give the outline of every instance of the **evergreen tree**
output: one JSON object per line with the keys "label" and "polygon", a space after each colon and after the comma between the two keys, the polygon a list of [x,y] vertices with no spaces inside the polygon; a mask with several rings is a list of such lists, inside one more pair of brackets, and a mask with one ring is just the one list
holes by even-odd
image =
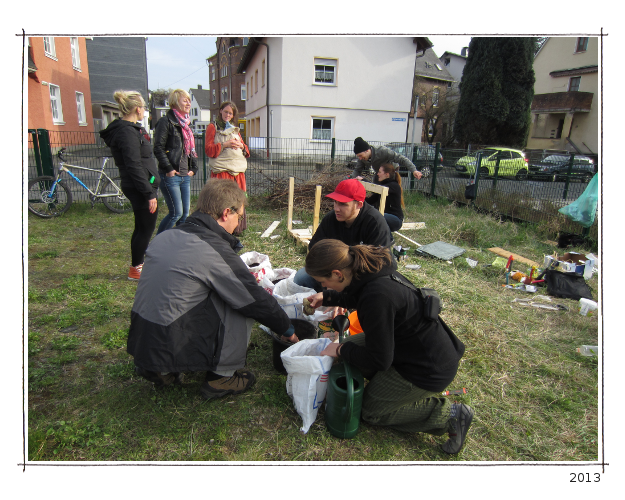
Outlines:
{"label": "evergreen tree", "polygon": [[460,84],[461,94],[454,129],[455,138],[465,145],[469,143],[523,148],[526,144],[531,121],[531,104],[534,93],[534,82],[533,59],[537,44],[536,38],[524,37],[473,37],[469,46],[469,53]]}

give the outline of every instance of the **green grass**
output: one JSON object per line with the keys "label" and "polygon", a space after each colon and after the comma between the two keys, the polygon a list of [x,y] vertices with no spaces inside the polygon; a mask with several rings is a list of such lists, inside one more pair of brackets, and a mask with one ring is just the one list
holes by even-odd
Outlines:
{"label": "green grass", "polygon": [[[410,255],[399,269],[417,285],[434,288],[441,294],[444,305],[443,317],[467,347],[451,389],[466,387],[469,393],[453,398],[471,405],[476,411],[466,447],[457,457],[449,457],[437,448],[445,439],[424,434],[408,434],[364,424],[353,440],[334,439],[325,428],[322,409],[306,436],[298,432],[302,422],[285,390],[286,378],[271,367],[271,339],[255,324],[246,363],[259,379],[253,389],[241,395],[208,402],[198,395],[203,374],[187,374],[185,386],[159,390],[134,373],[133,360],[124,350],[136,284],[127,280],[133,214],[113,215],[103,207],[76,204],[60,218],[45,220],[28,214],[28,460],[217,461],[596,461],[598,457],[598,359],[577,356],[574,349],[583,344],[598,344],[598,318],[579,316],[575,300],[553,299],[569,308],[565,313],[518,306],[512,299],[529,295],[502,288],[503,272],[488,265],[496,258],[487,248],[497,246],[539,262],[557,249],[543,242],[556,236],[534,226],[505,222],[444,202],[411,195],[407,197],[407,221],[425,222],[427,228],[403,233],[421,244],[443,241],[466,248],[466,253],[449,263]],[[300,268],[306,254],[286,235],[286,212],[269,209],[258,199],[252,199],[248,209],[249,227],[241,239],[246,249],[268,254],[274,267]],[[260,239],[260,234],[275,220],[281,220],[276,239]],[[299,210],[293,217],[311,225],[312,213]],[[599,284],[595,276],[589,283],[596,298]],[[419,271],[406,270],[403,264],[420,263]],[[477,268],[469,267],[464,257],[479,260]],[[596,248],[573,248],[584,253]],[[415,246],[398,238],[398,243]]]}

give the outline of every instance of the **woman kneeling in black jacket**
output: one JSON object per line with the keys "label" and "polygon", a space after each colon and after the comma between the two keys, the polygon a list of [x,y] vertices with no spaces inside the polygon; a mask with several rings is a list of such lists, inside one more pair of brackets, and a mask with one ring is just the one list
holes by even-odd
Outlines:
{"label": "woman kneeling in black jacket", "polygon": [[423,294],[398,272],[394,271],[388,249],[366,245],[348,246],[337,240],[322,240],[312,248],[306,258],[306,272],[328,290],[307,298],[313,307],[334,306],[357,310],[362,333],[352,336],[343,344],[331,343],[321,354],[341,358],[358,368],[369,382],[365,389],[362,407],[362,419],[373,425],[383,425],[407,432],[425,432],[435,435],[449,434],[449,439],[441,446],[446,453],[454,454],[460,452],[473,417],[473,411],[468,405],[451,403],[440,394],[454,379],[465,347],[438,315],[439,307],[428,309]]}

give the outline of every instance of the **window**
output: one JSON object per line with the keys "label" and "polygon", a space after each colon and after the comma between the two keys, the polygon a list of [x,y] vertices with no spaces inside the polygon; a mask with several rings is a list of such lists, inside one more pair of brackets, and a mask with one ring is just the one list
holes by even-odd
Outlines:
{"label": "window", "polygon": [[49,88],[51,105],[53,121],[53,123],[58,124],[64,124],[63,119],[60,89],[57,85],[49,84]]}
{"label": "window", "polygon": [[80,60],[79,45],[77,37],[71,37],[70,40],[71,51],[73,68],[77,70],[81,70]]}
{"label": "window", "polygon": [[317,140],[330,141],[332,138],[333,118],[316,118],[312,117],[312,139]]}
{"label": "window", "polygon": [[244,101],[246,100],[246,86],[245,84],[241,84],[241,100]]}
{"label": "window", "polygon": [[84,96],[81,92],[76,92],[76,100],[78,119],[79,124],[83,125],[87,125],[85,110]]}
{"label": "window", "polygon": [[212,103],[215,104],[216,102],[216,90],[213,89],[212,92]]}
{"label": "window", "polygon": [[445,58],[444,63],[445,66],[449,66],[450,62],[450,58]]}
{"label": "window", "polygon": [[247,37],[243,37],[243,46],[247,46],[248,44],[249,38]]}
{"label": "window", "polygon": [[211,81],[214,81],[216,78],[216,70],[215,66],[211,61],[210,65],[211,71]]}
{"label": "window", "polygon": [[221,68],[220,75],[222,78],[227,76],[228,74],[228,68],[227,64],[223,64]]}
{"label": "window", "polygon": [[439,105],[439,90],[438,88],[434,88],[433,90],[432,97],[432,104],[435,108],[436,107]]}
{"label": "window", "polygon": [[578,37],[577,39],[577,43],[575,52],[583,52],[587,50],[588,42],[588,37]]}
{"label": "window", "polygon": [[441,71],[442,71],[442,69],[439,64],[436,63],[435,65],[438,70]]}
{"label": "window", "polygon": [[265,60],[263,60],[262,63],[262,75],[261,86],[263,86],[264,88],[265,82]]}
{"label": "window", "polygon": [[336,85],[336,78],[337,60],[333,59],[325,59],[315,58],[314,63],[314,84]]}
{"label": "window", "polygon": [[54,37],[43,37],[45,55],[52,58],[56,60],[56,56],[55,45]]}
{"label": "window", "polygon": [[222,87],[221,90],[221,102],[227,101],[228,99],[228,88],[226,87]]}
{"label": "window", "polygon": [[225,41],[222,45],[222,54],[225,54],[226,50],[226,46]]}
{"label": "window", "polygon": [[579,75],[578,77],[574,77],[570,78],[569,87],[569,92],[575,92],[579,91],[581,81],[581,77]]}
{"label": "window", "polygon": [[254,81],[254,77],[252,75],[251,77],[251,83],[249,89],[250,87],[250,92],[254,91],[253,90]]}
{"label": "window", "polygon": [[258,91],[258,69],[256,69],[255,72],[255,93],[259,92]]}

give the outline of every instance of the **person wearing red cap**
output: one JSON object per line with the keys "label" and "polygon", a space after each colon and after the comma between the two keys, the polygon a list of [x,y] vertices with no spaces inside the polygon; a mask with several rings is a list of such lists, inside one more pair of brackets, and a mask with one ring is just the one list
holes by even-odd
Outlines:
{"label": "person wearing red cap", "polygon": [[417,179],[421,179],[422,173],[416,169],[416,166],[407,158],[384,146],[373,147],[360,137],[357,137],[354,141],[354,152],[358,160],[355,168],[352,173],[352,178],[358,179],[362,179],[361,175],[363,170],[371,168],[377,173],[380,166],[386,163],[395,163],[406,168]]}
{"label": "person wearing red cap", "polygon": [[[308,246],[309,250],[318,242],[325,239],[337,239],[350,246],[361,244],[379,246],[386,248],[390,248],[394,242],[388,225],[383,215],[365,201],[366,191],[362,183],[356,179],[348,179],[340,182],[332,193],[325,196],[334,200],[334,209],[323,217]],[[294,282],[299,285],[314,289],[318,292],[322,290],[321,285],[306,273],[305,269],[301,268],[294,277]]]}

